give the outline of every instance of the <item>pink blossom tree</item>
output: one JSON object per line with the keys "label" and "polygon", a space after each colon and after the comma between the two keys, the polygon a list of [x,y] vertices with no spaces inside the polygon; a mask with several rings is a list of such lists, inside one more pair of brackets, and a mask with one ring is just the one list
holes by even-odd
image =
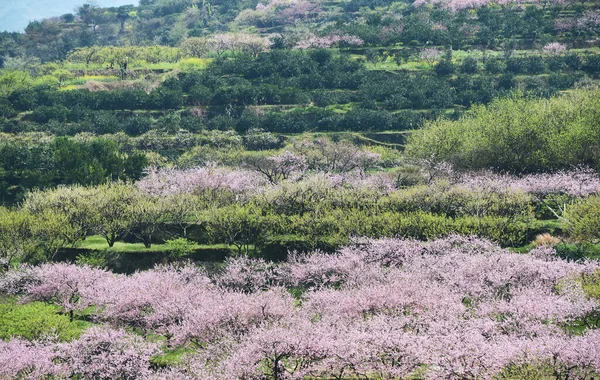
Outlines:
{"label": "pink blossom tree", "polygon": [[356,46],[361,46],[365,43],[362,39],[356,36],[348,35],[338,35],[334,34],[328,36],[320,37],[310,34],[304,39],[300,41],[296,44],[294,48],[297,49],[326,48],[324,49],[330,48],[334,46],[338,46],[342,44]]}
{"label": "pink blossom tree", "polygon": [[[426,378],[470,379],[495,378],[535,369],[541,378],[548,376],[560,379],[585,378],[600,371],[600,335],[594,325],[582,323],[600,312],[600,304],[586,292],[583,282],[600,272],[600,265],[595,261],[570,262],[559,259],[551,247],[538,247],[531,252],[517,254],[475,236],[454,235],[428,242],[399,239],[354,239],[352,244],[334,253],[292,254],[290,262],[278,264],[244,258],[229,260],[225,269],[209,278],[204,271],[190,264],[163,266],[130,275],[120,275],[62,264],[47,264],[42,270],[26,268],[18,273],[7,272],[0,281],[2,291],[23,292],[27,300],[39,293],[43,299],[72,309],[94,304],[94,320],[105,325],[91,328],[78,339],[67,343],[27,342],[17,339],[0,343],[0,376],[40,378],[48,377],[180,379],[204,378],[219,379],[246,378],[295,379],[310,378],[405,378],[418,375]],[[168,347],[181,346],[194,349],[181,362],[163,370],[150,370],[149,361],[161,348],[148,341],[157,334],[166,337]],[[114,327],[128,327],[145,334],[136,335]],[[572,325],[582,326],[576,335],[571,332]]]}
{"label": "pink blossom tree", "polygon": [[288,151],[283,152],[283,153],[271,156],[256,155],[248,158],[246,161],[246,166],[252,170],[262,175],[273,185],[285,180],[295,177],[300,178],[307,169],[307,165],[305,157]]}
{"label": "pink blossom tree", "polygon": [[554,43],[549,43],[543,46],[542,51],[548,54],[556,55],[560,55],[566,52],[568,47],[564,44],[556,42],[552,42]]}
{"label": "pink blossom tree", "polygon": [[112,276],[110,273],[103,270],[86,266],[79,266],[71,264],[62,263],[50,264],[46,263],[32,269],[32,276],[34,280],[27,286],[26,291],[28,300],[36,300],[52,302],[62,307],[64,311],[68,313],[71,321],[73,321],[74,311],[78,310],[82,310],[93,304],[96,300],[97,294],[97,290],[96,286]]}
{"label": "pink blossom tree", "polygon": [[118,330],[96,327],[92,327],[78,339],[64,346],[61,353],[73,376],[91,379],[132,379],[143,378],[150,373],[150,358],[160,352],[157,345],[144,341],[141,337],[127,333],[123,330]]}
{"label": "pink blossom tree", "polygon": [[16,338],[6,342],[0,340],[0,377],[4,379],[43,379],[51,377],[61,378],[65,377],[69,374],[68,367],[55,359],[59,357],[55,345],[38,342],[30,342]]}

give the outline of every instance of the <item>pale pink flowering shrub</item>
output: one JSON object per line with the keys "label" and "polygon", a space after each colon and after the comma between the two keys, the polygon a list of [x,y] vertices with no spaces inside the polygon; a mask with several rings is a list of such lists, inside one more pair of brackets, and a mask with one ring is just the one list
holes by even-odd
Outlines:
{"label": "pale pink flowering shrub", "polygon": [[557,253],[555,249],[547,245],[540,245],[531,250],[529,253],[532,257],[542,260],[549,261],[551,261],[559,259],[557,255]]}
{"label": "pale pink flowering shrub", "polygon": [[256,259],[252,259],[245,256],[237,256],[239,257],[229,258],[225,261],[226,266],[223,272],[218,275],[215,282],[222,288],[249,293],[265,290],[272,286],[285,282],[285,275],[274,263],[268,262],[261,258]]}
{"label": "pale pink flowering shrub", "polygon": [[312,254],[292,253],[289,258],[288,268],[290,281],[293,286],[299,286],[305,288],[313,288],[336,287],[347,281],[352,274],[360,272],[366,269],[364,263],[359,256],[350,254],[343,255],[322,253],[318,251]]}
{"label": "pale pink flowering shrub", "polygon": [[565,194],[576,197],[582,197],[597,194],[600,190],[600,177],[591,169],[584,167],[569,171],[559,171],[555,173],[532,174],[520,177],[509,175],[496,174],[488,172],[472,173],[464,175],[459,178],[458,183],[468,186],[473,189],[491,189],[497,192],[506,191],[510,189],[518,189],[537,196],[545,196],[551,194]]}
{"label": "pale pink flowering shrub", "polygon": [[460,296],[451,292],[443,286],[433,283],[425,283],[421,282],[419,287],[412,285],[419,281],[423,281],[421,277],[414,275],[404,275],[393,271],[386,282],[355,287],[348,286],[338,290],[323,290],[311,292],[306,295],[305,306],[306,311],[334,316],[353,318],[365,316],[384,314],[389,315],[411,315],[444,317],[446,318],[460,315],[465,312],[465,308],[461,303]]}
{"label": "pale pink flowering shrub", "polygon": [[378,265],[386,267],[402,267],[409,257],[416,256],[423,254],[426,248],[422,243],[415,240],[405,239],[375,239],[355,238],[351,246],[345,247],[340,250],[341,254],[352,254],[352,252],[360,252],[363,261],[370,265]]}
{"label": "pale pink flowering shrub", "polygon": [[[429,4],[438,4],[454,12],[466,9],[485,7],[489,4],[510,5],[516,5],[520,6],[530,2],[526,2],[522,0],[416,0],[412,5],[417,7]],[[548,4],[552,4],[561,5],[567,3],[568,0],[550,0],[544,2],[544,6]]]}
{"label": "pale pink flowering shrub", "polygon": [[259,3],[255,10],[265,12],[267,19],[271,19],[283,23],[292,23],[301,19],[308,19],[317,16],[321,9],[320,4],[319,3],[306,0],[270,0],[265,3]]}
{"label": "pale pink flowering shrub", "polygon": [[578,20],[574,18],[559,18],[554,21],[554,29],[559,32],[565,32],[570,31],[578,27]]}
{"label": "pale pink flowering shrub", "polygon": [[26,286],[27,299],[32,301],[37,300],[41,301],[52,302],[62,307],[69,314],[72,321],[74,312],[76,310],[82,310],[95,303],[98,293],[97,285],[111,278],[112,274],[107,271],[87,266],[79,266],[63,263],[56,263],[52,264],[46,263],[32,269],[32,275],[35,280]]}
{"label": "pale pink flowering shrub", "polygon": [[78,339],[64,346],[62,354],[74,376],[80,376],[86,379],[104,379],[108,380],[117,379],[132,379],[141,378],[150,373],[149,364],[150,358],[159,353],[158,346],[154,344],[146,342],[142,337],[130,334],[124,331],[98,327],[92,327]]}
{"label": "pale pink flowering shrub", "polygon": [[0,340],[0,378],[5,379],[45,379],[51,376],[59,378],[68,376],[68,368],[64,364],[55,362],[55,359],[59,356],[55,345],[36,342],[30,342],[16,338],[7,342]]}
{"label": "pale pink flowering shrub", "polygon": [[577,21],[577,26],[584,28],[588,28],[592,29],[600,25],[600,11],[598,10],[587,10]]}
{"label": "pale pink flowering shrub", "polygon": [[314,35],[310,35],[306,38],[300,41],[295,45],[294,49],[326,48],[331,48],[331,47],[340,45],[341,43],[356,46],[360,46],[364,44],[363,40],[357,36],[347,35],[338,35],[334,34],[328,36],[322,37],[318,37]]}
{"label": "pale pink flowering shrub", "polygon": [[236,193],[250,193],[256,190],[260,186],[264,185],[264,181],[259,175],[252,171],[244,170],[232,170],[224,168],[211,166],[213,167],[200,167],[189,169],[158,169],[152,170],[142,179],[137,184],[139,189],[151,195],[167,195],[183,193],[199,193],[207,190],[212,191],[230,191]]}
{"label": "pale pink flowering shrub", "polygon": [[443,53],[442,50],[435,48],[425,48],[420,51],[419,56],[421,60],[432,62],[437,60],[440,59]]}
{"label": "pale pink flowering shrub", "polygon": [[274,288],[269,291],[249,294],[234,292],[224,292],[208,294],[201,298],[195,298],[196,304],[189,308],[179,324],[171,326],[170,331],[178,343],[192,342],[199,346],[206,342],[216,339],[224,334],[242,334],[267,321],[277,320],[293,313],[293,300],[290,294],[282,289]]}
{"label": "pale pink flowering shrub", "polygon": [[38,280],[36,279],[34,267],[24,264],[0,274],[0,293],[11,294],[19,294],[25,292],[27,288],[34,285]]}
{"label": "pale pink flowering shrub", "polygon": [[597,350],[600,344],[600,331],[594,330],[582,336],[574,336],[569,339],[558,339],[552,336],[541,337],[533,341],[527,342],[524,345],[523,353],[519,361],[521,364],[534,363],[551,367],[556,378],[565,379],[585,379],[596,374],[600,366],[600,355]]}
{"label": "pale pink flowering shrub", "polygon": [[117,325],[124,325],[164,333],[170,338],[169,330],[172,325],[179,323],[183,317],[194,304],[192,303],[197,297],[199,301],[214,288],[208,278],[199,268],[189,265],[181,267],[167,266],[159,266],[152,270],[136,273],[130,276],[116,276],[103,283],[96,304],[104,306],[99,313],[100,317]]}
{"label": "pale pink flowering shrub", "polygon": [[545,45],[542,49],[545,53],[556,55],[559,55],[566,52],[567,50],[567,46],[558,42],[552,42],[554,43],[549,43]]}

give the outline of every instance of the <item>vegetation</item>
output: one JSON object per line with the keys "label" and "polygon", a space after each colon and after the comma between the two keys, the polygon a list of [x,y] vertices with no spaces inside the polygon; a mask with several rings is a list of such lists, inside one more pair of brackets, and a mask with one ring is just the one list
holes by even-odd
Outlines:
{"label": "vegetation", "polygon": [[581,165],[598,168],[599,163],[596,156],[600,121],[598,118],[599,90],[578,90],[565,95],[547,100],[531,100],[519,95],[495,101],[487,107],[482,106],[474,108],[458,121],[449,121],[441,119],[429,123],[422,129],[412,134],[406,147],[406,154],[416,159],[428,160],[432,163],[448,162],[457,168],[473,170],[491,168],[502,171],[521,173],[558,170]]}
{"label": "vegetation", "polygon": [[104,8],[84,3],[71,14],[31,22],[24,33],[0,33],[0,379],[389,379],[393,378],[502,379],[588,379],[600,375],[599,233],[600,213],[600,6],[594,1],[351,0],[341,1],[299,0],[141,0],[139,6]]}

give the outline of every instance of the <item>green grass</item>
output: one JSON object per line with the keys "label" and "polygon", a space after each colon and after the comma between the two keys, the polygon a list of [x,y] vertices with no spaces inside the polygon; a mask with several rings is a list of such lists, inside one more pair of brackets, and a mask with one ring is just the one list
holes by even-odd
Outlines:
{"label": "green grass", "polygon": [[[152,244],[151,248],[147,248],[141,243],[136,243],[116,242],[113,247],[109,247],[104,237],[97,235],[87,238],[76,247],[82,249],[101,251],[122,252],[164,252],[168,250],[168,245],[164,244]],[[194,250],[211,249],[226,249],[230,247],[225,244],[206,245],[196,244],[193,246]]]}
{"label": "green grass", "polygon": [[56,335],[60,341],[67,341],[78,338],[84,330],[93,325],[89,322],[75,319],[72,323],[69,320],[69,316],[61,312],[61,308],[55,305],[39,302],[35,302],[23,304],[18,303],[16,298],[12,297],[4,297],[0,299],[0,339],[6,340],[17,336],[29,340],[42,338],[48,335]]}
{"label": "green grass", "polygon": [[162,353],[151,358],[152,365],[160,367],[164,367],[174,365],[180,362],[182,358],[185,354],[192,353],[196,350],[184,347],[177,347],[175,348],[165,348]]}
{"label": "green grass", "polygon": [[515,253],[520,253],[524,254],[529,252],[533,249],[535,248],[535,244],[531,243],[528,244],[520,247],[509,247],[508,250]]}

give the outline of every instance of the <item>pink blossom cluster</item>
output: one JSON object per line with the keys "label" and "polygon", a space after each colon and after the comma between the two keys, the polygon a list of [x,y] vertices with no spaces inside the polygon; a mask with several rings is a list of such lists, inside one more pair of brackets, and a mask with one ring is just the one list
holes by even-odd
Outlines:
{"label": "pink blossom cluster", "polygon": [[567,50],[567,46],[558,42],[554,42],[546,44],[543,48],[542,48],[545,53],[547,53],[555,55],[559,55],[566,52]]}
{"label": "pink blossom cluster", "polygon": [[368,191],[373,190],[385,194],[395,190],[395,185],[394,178],[384,173],[379,173],[367,174],[355,171],[333,174],[332,173],[320,172],[306,177],[294,184],[296,186],[300,188],[323,189],[323,190],[338,191],[345,189],[360,191]]}
{"label": "pink blossom cluster", "polygon": [[440,49],[434,48],[425,48],[420,51],[419,56],[421,60],[430,61],[434,61],[440,59],[443,53]]}
{"label": "pink blossom cluster", "polygon": [[267,190],[274,192],[281,191],[281,187],[297,186],[301,188],[309,187],[320,188],[327,187],[332,190],[344,188],[358,190],[375,190],[384,194],[395,190],[395,182],[393,177],[384,173],[367,174],[356,170],[340,173],[317,172],[306,176],[307,164],[304,158],[296,156],[279,155],[267,160],[252,163],[254,170],[231,170],[200,167],[189,169],[166,169],[152,170],[141,180],[137,184],[138,188],[144,192],[151,195],[191,194],[207,191],[230,191],[236,194],[250,196],[263,193]]}
{"label": "pink blossom cluster", "polygon": [[266,4],[260,3],[256,6],[256,10],[268,13],[273,18],[281,22],[292,23],[299,19],[312,17],[318,14],[321,10],[320,4],[316,2],[305,0],[269,0]]}
{"label": "pink blossom cluster", "polygon": [[[423,363],[428,363],[427,378],[492,378],[510,365],[539,364],[571,376],[588,375],[599,369],[600,355],[589,348],[600,343],[600,335],[595,330],[573,338],[559,326],[598,310],[598,305],[588,300],[574,279],[583,272],[598,270],[598,264],[576,264],[509,253],[484,240],[452,236],[427,244],[396,239],[359,241],[335,255],[316,252],[311,255],[294,256],[287,266],[292,284],[305,286],[310,289],[302,298],[302,305],[294,313],[253,329],[242,337],[227,336],[225,344],[216,343],[207,347],[210,357],[220,357],[217,363],[208,360],[206,352],[190,356],[184,370],[197,376],[216,378],[252,378],[267,374],[270,378],[353,377],[397,378],[414,374]],[[378,267],[372,263],[375,257],[384,257],[387,265]]]}
{"label": "pink blossom cluster", "polygon": [[580,27],[586,27],[593,28],[599,26],[600,26],[600,10],[587,10],[582,16],[582,17],[578,19],[577,25]]}
{"label": "pink blossom cluster", "polygon": [[439,4],[453,11],[458,11],[464,9],[483,7],[491,3],[497,1],[491,0],[416,0],[413,4],[413,6],[422,6],[428,4]]}
{"label": "pink blossom cluster", "polygon": [[527,175],[521,177],[491,173],[490,172],[474,173],[464,175],[459,179],[458,183],[474,189],[483,189],[487,188],[499,192],[510,190],[520,190],[534,195],[543,196],[550,194],[565,194],[576,197],[582,197],[597,194],[600,190],[600,177],[592,170],[588,168],[579,168],[571,171],[561,171],[554,173],[547,173]]}
{"label": "pink blossom cluster", "polygon": [[[438,4],[455,12],[465,9],[477,8],[486,6],[490,4],[509,5],[515,5],[520,6],[537,2],[542,3],[542,1],[507,0],[416,0],[413,4],[413,6],[422,6],[428,4]],[[554,5],[561,5],[568,4],[571,0],[543,0],[544,6],[551,4]]]}
{"label": "pink blossom cluster", "polygon": [[[107,326],[91,328],[78,340],[69,343],[27,342],[17,339],[0,343],[0,377],[79,376],[83,378],[213,379],[268,378],[404,378],[420,373],[428,378],[493,378],[509,367],[516,371],[526,365],[538,366],[564,378],[584,378],[600,370],[600,332],[589,329],[573,336],[566,327],[600,313],[599,303],[586,295],[580,281],[583,275],[600,271],[598,262],[568,262],[557,258],[553,248],[541,247],[528,254],[515,254],[481,238],[454,235],[426,243],[403,239],[358,239],[336,253],[293,254],[288,262],[277,264],[258,259],[238,258],[229,260],[224,270],[211,276],[191,264],[163,266],[126,276],[68,264],[50,264],[36,277],[37,285],[22,287],[23,300],[36,299],[37,294],[70,294],[66,291],[49,293],[46,289],[77,289],[78,303],[95,306],[92,317]],[[167,346],[184,345],[197,348],[179,364],[160,371],[149,370],[148,359],[159,352],[157,344],[147,342],[142,336],[124,332],[121,327],[132,327],[139,332],[163,335]],[[61,304],[61,297],[43,298]],[[46,274],[56,265],[56,277]],[[8,278],[22,278],[8,274]]]}
{"label": "pink blossom cluster", "polygon": [[364,41],[360,37],[346,34],[344,35],[337,35],[335,34],[323,37],[318,37],[311,34],[306,38],[300,41],[295,45],[294,49],[326,48],[330,48],[334,46],[338,46],[340,43],[344,43],[348,45],[360,46],[364,44]]}
{"label": "pink blossom cluster", "polygon": [[256,172],[242,169],[232,170],[222,167],[211,166],[207,167],[199,167],[188,169],[151,169],[144,178],[137,183],[139,189],[151,195],[166,195],[184,193],[200,193],[204,191],[209,191],[224,190],[236,193],[242,193],[251,192],[261,186],[265,185],[265,181]]}
{"label": "pink blossom cluster", "polygon": [[565,32],[570,31],[577,28],[578,22],[578,20],[574,18],[560,18],[555,20],[554,25],[554,29],[559,32]]}
{"label": "pink blossom cluster", "polygon": [[15,338],[7,342],[0,341],[0,378],[7,379],[44,379],[51,378],[56,379],[79,378],[104,380],[117,379],[128,379],[143,378],[151,374],[149,367],[149,359],[160,352],[156,344],[146,342],[142,337],[128,333],[121,329],[92,327],[78,339],[68,343],[46,342],[30,342]]}
{"label": "pink blossom cluster", "polygon": [[272,44],[272,43],[268,38],[264,38],[258,35],[246,33],[221,33],[213,35],[207,39],[207,45],[210,51],[214,51],[219,55],[220,55],[229,50],[235,52],[243,52],[255,55],[259,54],[261,52],[269,50]]}
{"label": "pink blossom cluster", "polygon": [[71,313],[76,310],[82,310],[95,303],[98,295],[98,288],[95,284],[102,284],[107,280],[112,278],[112,274],[104,270],[93,268],[86,266],[77,266],[64,263],[49,264],[47,263],[32,268],[27,272],[30,279],[23,290],[29,295],[28,300],[35,301],[42,301],[51,302],[61,307],[67,312]]}
{"label": "pink blossom cluster", "polygon": [[34,379],[40,379],[49,376],[55,376],[58,378],[68,374],[65,368],[55,363],[54,360],[57,355],[53,345],[40,342],[31,342],[17,338],[14,338],[7,342],[0,340],[0,378],[7,379],[27,378]]}
{"label": "pink blossom cluster", "polygon": [[271,0],[266,3],[267,4],[261,3],[257,4],[256,9],[259,10],[273,10],[278,8],[282,8],[296,5],[307,1],[303,0]]}
{"label": "pink blossom cluster", "polygon": [[382,28],[378,36],[382,39],[388,38],[391,36],[402,34],[404,30],[404,25],[400,24],[401,25],[389,25]]}
{"label": "pink blossom cluster", "polygon": [[580,16],[576,18],[561,18],[556,20],[554,26],[555,30],[561,32],[565,32],[572,31],[578,29],[587,29],[592,30],[600,26],[600,10],[587,10]]}

